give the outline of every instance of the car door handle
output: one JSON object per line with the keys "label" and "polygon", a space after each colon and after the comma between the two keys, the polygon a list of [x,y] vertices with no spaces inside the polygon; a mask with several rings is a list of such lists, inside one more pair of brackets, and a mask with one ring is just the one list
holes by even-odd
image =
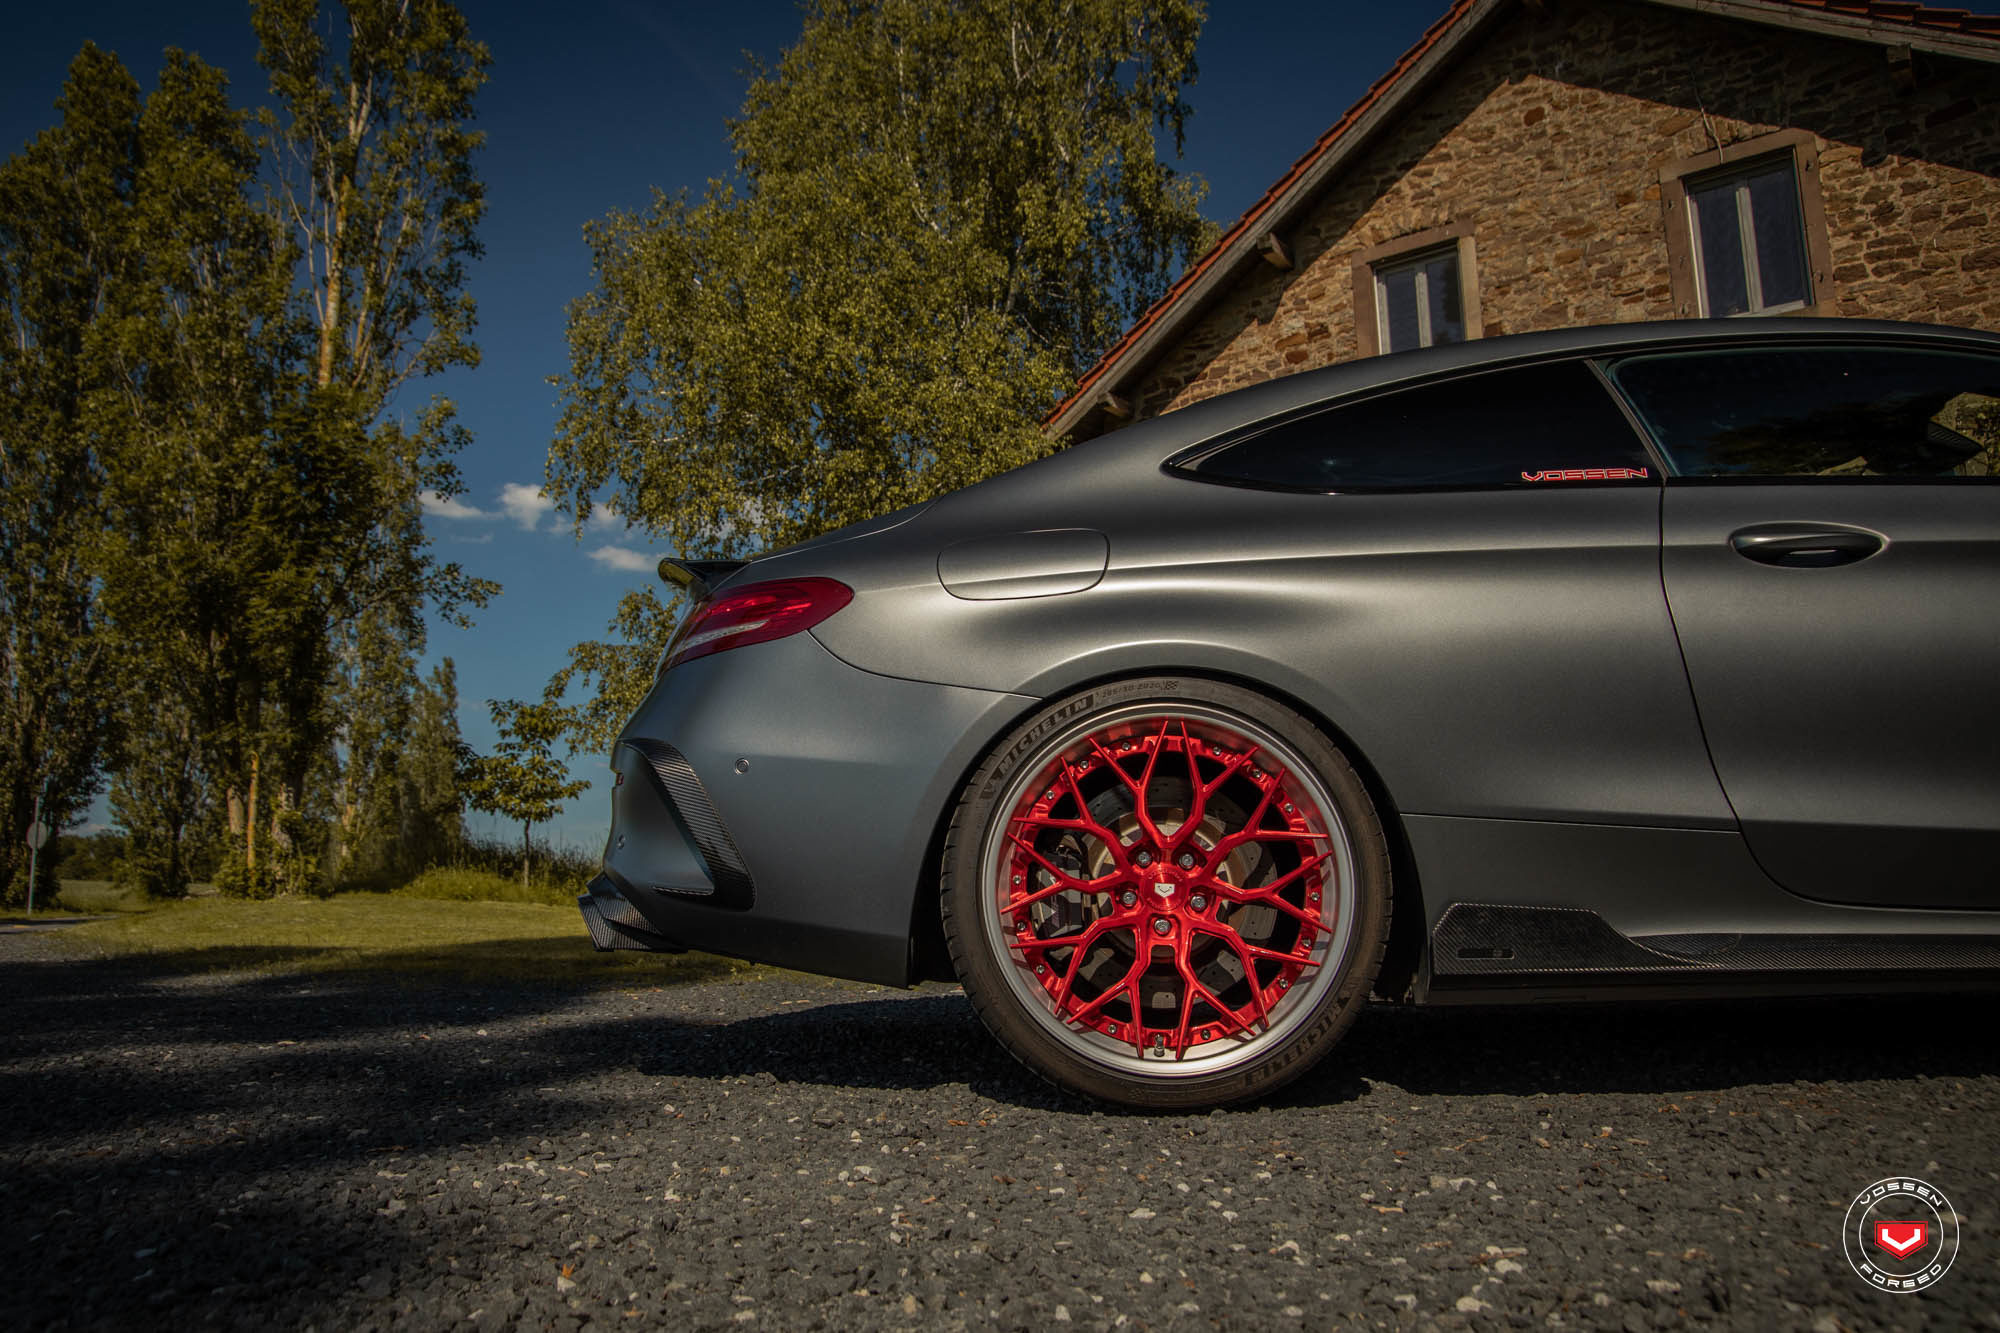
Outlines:
{"label": "car door handle", "polygon": [[1743,528],[1732,534],[1729,541],[1736,553],[1752,561],[1783,568],[1823,568],[1856,563],[1875,554],[1887,546],[1886,538],[1869,530],[1833,525],[1774,523]]}

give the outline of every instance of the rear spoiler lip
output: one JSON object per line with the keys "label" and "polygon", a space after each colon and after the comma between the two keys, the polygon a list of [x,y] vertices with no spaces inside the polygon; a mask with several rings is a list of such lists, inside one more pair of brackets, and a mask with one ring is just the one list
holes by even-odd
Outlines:
{"label": "rear spoiler lip", "polygon": [[686,560],[675,557],[665,557],[658,562],[658,574],[667,584],[686,594],[693,601],[705,601],[711,596],[714,588],[746,566],[747,561],[725,560]]}

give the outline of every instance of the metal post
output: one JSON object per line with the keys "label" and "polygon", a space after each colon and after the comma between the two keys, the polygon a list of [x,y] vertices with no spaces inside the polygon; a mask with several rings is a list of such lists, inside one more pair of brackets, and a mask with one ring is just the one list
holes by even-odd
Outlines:
{"label": "metal post", "polygon": [[36,835],[42,831],[41,816],[46,794],[50,781],[50,776],[45,774],[37,795],[31,827],[30,842],[31,856],[27,903],[28,915],[33,916],[35,909],[35,894],[39,849],[43,838]]}

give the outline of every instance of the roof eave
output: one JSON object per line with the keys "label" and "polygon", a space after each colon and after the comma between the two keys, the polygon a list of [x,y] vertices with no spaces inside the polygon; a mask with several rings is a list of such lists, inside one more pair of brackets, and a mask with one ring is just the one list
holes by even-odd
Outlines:
{"label": "roof eave", "polygon": [[1059,438],[1067,437],[1116,392],[1124,374],[1148,364],[1161,347],[1177,338],[1187,322],[1206,307],[1209,297],[1233,284],[1248,263],[1260,261],[1259,248],[1265,235],[1282,227],[1300,205],[1312,198],[1329,176],[1364,146],[1383,123],[1393,118],[1403,103],[1427,86],[1495,12],[1511,4],[1513,0],[1474,0],[1463,15],[1371,106],[1354,119],[1327,150],[1301,172],[1284,191],[1253,206],[1218,244],[1218,253],[1188,287],[1169,298],[1172,304],[1130,344],[1114,353],[1045,424],[1044,431]]}
{"label": "roof eave", "polygon": [[1885,46],[1906,46],[1910,49],[1987,63],[2000,63],[2000,45],[1991,36],[1937,28],[1877,16],[1806,7],[1784,0],[1645,0],[1656,5],[1719,17]]}

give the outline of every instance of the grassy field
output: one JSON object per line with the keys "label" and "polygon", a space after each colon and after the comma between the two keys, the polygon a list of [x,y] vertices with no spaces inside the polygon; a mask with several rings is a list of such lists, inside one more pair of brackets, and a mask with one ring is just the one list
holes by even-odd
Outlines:
{"label": "grassy field", "polygon": [[55,905],[43,905],[51,910],[75,914],[122,913],[149,911],[155,904],[139,891],[101,880],[64,880]]}
{"label": "grassy field", "polygon": [[84,959],[143,958],[172,971],[205,972],[248,970],[269,973],[371,971],[429,974],[474,980],[511,979],[628,985],[667,984],[755,971],[748,965],[701,954],[595,953],[572,900],[564,907],[528,902],[440,901],[403,894],[341,894],[328,899],[288,898],[266,901],[207,898],[153,905],[150,910],[88,922],[47,935],[51,947]]}

